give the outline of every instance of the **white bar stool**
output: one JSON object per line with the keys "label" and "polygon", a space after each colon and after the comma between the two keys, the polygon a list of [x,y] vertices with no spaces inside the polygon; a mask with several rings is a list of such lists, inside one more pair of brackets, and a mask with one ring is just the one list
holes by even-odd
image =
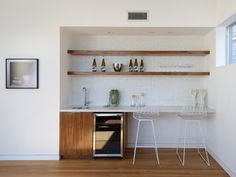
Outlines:
{"label": "white bar stool", "polygon": [[184,120],[184,135],[183,142],[183,156],[181,159],[179,152],[179,146],[176,150],[177,155],[179,160],[183,167],[185,164],[185,153],[186,145],[187,133],[188,126],[190,122],[192,122],[197,123],[201,138],[201,140],[205,153],[205,158],[201,152],[200,153],[199,147],[197,147],[197,151],[200,156],[209,167],[210,165],[210,163],[206,146],[205,140],[202,129],[201,120],[207,117],[207,109],[203,108],[197,108],[190,106],[185,106],[187,107],[183,107],[183,109],[181,113],[178,116]]}
{"label": "white bar stool", "polygon": [[158,152],[157,145],[156,136],[155,132],[154,121],[159,115],[159,111],[153,110],[155,109],[140,107],[142,108],[137,109],[137,111],[133,113],[133,118],[137,120],[138,122],[137,130],[136,135],[135,146],[133,158],[133,164],[134,166],[136,155],[136,149],[140,147],[146,147],[144,146],[138,146],[139,129],[140,129],[141,122],[150,122],[151,124],[152,130],[155,146],[154,146],[156,157],[157,162],[158,166],[160,164]]}

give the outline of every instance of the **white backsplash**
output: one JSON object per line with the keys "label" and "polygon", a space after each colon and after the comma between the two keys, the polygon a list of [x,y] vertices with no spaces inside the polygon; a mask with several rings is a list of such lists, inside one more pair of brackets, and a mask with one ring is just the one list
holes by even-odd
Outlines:
{"label": "white backsplash", "polygon": [[143,76],[103,76],[89,77],[84,77],[73,77],[72,82],[72,92],[71,96],[70,101],[73,105],[80,105],[84,102],[82,88],[84,87],[88,88],[88,99],[91,105],[105,105],[108,103],[109,91],[112,89],[119,89],[121,96],[121,105],[131,105],[131,95],[138,95],[141,93],[145,93],[144,100],[145,105],[182,105],[191,104],[191,99],[190,90],[194,88],[202,88],[202,78],[193,76],[189,77],[181,76],[149,76],[151,77]]}

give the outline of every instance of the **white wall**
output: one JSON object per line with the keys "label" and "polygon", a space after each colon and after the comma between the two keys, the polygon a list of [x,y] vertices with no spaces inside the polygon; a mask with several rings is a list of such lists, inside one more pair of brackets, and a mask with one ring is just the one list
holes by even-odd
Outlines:
{"label": "white wall", "polygon": [[219,0],[217,7],[217,20],[219,27],[214,30],[207,35],[206,34],[205,40],[206,48],[209,48],[211,50],[211,54],[209,57],[209,62],[208,66],[211,73],[210,77],[207,77],[205,81],[205,85],[208,89],[209,93],[208,97],[210,106],[216,109],[216,114],[214,118],[208,119],[207,124],[207,144],[212,154],[218,161],[227,171],[231,176],[236,176],[236,144],[235,137],[236,131],[235,127],[236,123],[235,115],[235,104],[236,96],[235,92],[236,88],[236,80],[234,76],[236,75],[236,64],[229,65],[225,65],[226,61],[225,48],[225,26],[232,22],[232,16],[236,11],[236,2],[232,0],[225,0],[223,1]]}
{"label": "white wall", "polygon": [[[0,58],[0,101],[0,140],[1,144],[0,149],[0,159],[37,159],[46,158],[53,159],[58,157],[59,121],[59,90],[60,86],[59,81],[60,76],[59,65],[60,43],[59,45],[60,26],[145,26],[188,27],[190,26],[203,27],[215,26],[215,0],[181,0],[177,1],[169,0],[150,0],[140,1],[128,0],[118,1],[102,0],[98,1],[94,0],[49,0],[45,1],[35,0],[0,0]],[[40,59],[40,82],[39,89],[35,90],[9,90],[5,89],[5,57],[35,57]],[[128,23],[125,17],[127,10],[137,10],[141,10],[146,9],[150,11],[150,19],[148,23]]]}
{"label": "white wall", "polygon": [[69,69],[71,64],[70,60],[71,56],[67,54],[67,50],[71,48],[75,45],[74,42],[76,42],[72,39],[74,38],[73,34],[69,33],[65,30],[62,27],[60,30],[60,107],[65,107],[71,104],[69,99],[71,94],[70,94],[72,90],[71,85],[71,77],[67,77],[68,67]]}
{"label": "white wall", "polygon": [[[0,1],[0,26],[1,30],[0,35],[1,40],[0,45],[0,84],[0,143],[0,159],[53,159],[58,158],[59,124],[59,64],[59,30],[57,26],[53,25],[49,18],[43,19],[41,14],[39,14],[40,7],[33,9],[38,5],[28,1]],[[39,58],[39,89],[31,90],[14,90],[5,89],[5,58],[14,57]]]}
{"label": "white wall", "polygon": [[229,16],[230,17],[234,15],[235,15],[236,11],[236,1],[234,0],[217,0],[216,11],[216,25],[221,25],[223,23],[224,25],[224,21],[228,19],[230,22],[230,20]]}
{"label": "white wall", "polygon": [[233,77],[236,73],[236,64],[217,67],[215,66],[216,50],[215,44],[216,38],[216,32],[215,30],[206,35],[206,45],[212,52],[209,59],[209,69],[211,73],[210,77],[206,77],[205,84],[208,90],[209,105],[216,110],[216,116],[208,119],[207,124],[207,144],[210,150],[217,159],[228,171],[231,175],[236,174],[236,170],[235,166],[236,160],[236,142],[234,141],[236,132],[235,125],[236,125],[235,114],[235,104],[236,96],[235,92],[236,86],[236,81],[234,77]]}

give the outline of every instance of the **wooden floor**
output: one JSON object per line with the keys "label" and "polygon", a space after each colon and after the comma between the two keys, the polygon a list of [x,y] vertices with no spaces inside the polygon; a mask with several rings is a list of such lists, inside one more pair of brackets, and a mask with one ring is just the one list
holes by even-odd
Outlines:
{"label": "wooden floor", "polygon": [[224,177],[228,176],[220,166],[216,163],[217,162],[210,157],[211,167],[206,166],[202,159],[198,156],[196,151],[188,150],[186,155],[186,163],[185,168],[181,166],[178,160],[174,149],[159,149],[160,161],[161,164],[159,166],[156,164],[154,151],[150,149],[148,150],[140,150],[140,148],[137,152],[136,164],[132,166],[132,155],[133,151],[128,150],[126,159],[106,159],[84,160],[71,160],[49,161],[0,161],[0,177],[155,177],[159,176],[168,177],[185,177],[189,176],[194,177]]}

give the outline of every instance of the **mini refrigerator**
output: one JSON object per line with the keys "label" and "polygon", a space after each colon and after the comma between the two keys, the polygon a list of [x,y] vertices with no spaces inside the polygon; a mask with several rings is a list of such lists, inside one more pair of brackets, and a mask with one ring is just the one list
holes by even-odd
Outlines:
{"label": "mini refrigerator", "polygon": [[93,153],[94,157],[123,157],[123,132],[124,118],[124,114],[122,113],[94,113],[94,124],[93,145]]}

